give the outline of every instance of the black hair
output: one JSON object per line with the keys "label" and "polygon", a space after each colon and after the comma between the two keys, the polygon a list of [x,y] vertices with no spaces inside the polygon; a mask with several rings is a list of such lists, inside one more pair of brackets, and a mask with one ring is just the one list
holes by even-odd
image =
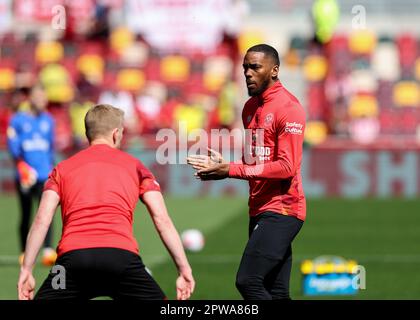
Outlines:
{"label": "black hair", "polygon": [[265,44],[259,44],[251,47],[246,51],[249,52],[261,52],[268,56],[270,56],[273,60],[276,65],[280,65],[280,60],[279,55],[276,49],[269,45]]}

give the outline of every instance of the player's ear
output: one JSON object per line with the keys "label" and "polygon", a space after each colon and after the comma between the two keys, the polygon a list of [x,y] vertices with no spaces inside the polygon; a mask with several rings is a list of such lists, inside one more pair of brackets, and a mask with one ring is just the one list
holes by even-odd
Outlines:
{"label": "player's ear", "polygon": [[272,69],[271,74],[271,78],[273,79],[277,79],[278,77],[279,71],[279,67],[278,65],[274,65],[274,67]]}
{"label": "player's ear", "polygon": [[115,146],[118,142],[118,128],[114,128],[116,129],[113,129],[112,133],[112,137],[113,143]]}

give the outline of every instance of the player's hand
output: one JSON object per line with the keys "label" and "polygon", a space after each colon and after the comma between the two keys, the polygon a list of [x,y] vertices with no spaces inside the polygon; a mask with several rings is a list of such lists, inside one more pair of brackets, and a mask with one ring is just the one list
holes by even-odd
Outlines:
{"label": "player's hand", "polygon": [[23,268],[22,268],[19,276],[18,283],[17,288],[18,286],[18,299],[21,300],[32,300],[34,296],[35,282],[35,280],[32,274],[32,272],[27,269]]}
{"label": "player's hand", "polygon": [[24,161],[18,161],[17,166],[17,170],[19,175],[19,179],[21,186],[24,190],[26,190],[30,188],[36,183],[37,179],[37,173],[29,164]]}
{"label": "player's hand", "polygon": [[185,300],[189,299],[194,290],[195,286],[195,281],[192,275],[191,269],[189,270],[180,272],[180,274],[176,280],[177,300]]}
{"label": "player's hand", "polygon": [[191,165],[194,169],[199,170],[208,168],[215,164],[222,163],[224,162],[222,155],[218,152],[212,149],[208,148],[207,147],[208,153],[207,155],[191,155],[187,157],[187,163]]}
{"label": "player's hand", "polygon": [[211,180],[219,180],[227,178],[229,175],[229,164],[225,163],[220,163],[222,164],[216,164],[211,166],[211,167],[198,170],[195,174],[196,177],[204,181]]}

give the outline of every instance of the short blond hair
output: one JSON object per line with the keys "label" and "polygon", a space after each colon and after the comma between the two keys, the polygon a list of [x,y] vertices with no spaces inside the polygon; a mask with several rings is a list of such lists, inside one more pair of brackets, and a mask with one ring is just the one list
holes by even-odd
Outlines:
{"label": "short blond hair", "polygon": [[118,108],[105,104],[100,104],[91,108],[87,113],[84,120],[85,124],[85,132],[89,142],[99,137],[107,136],[113,129],[118,128],[122,128],[124,119],[124,111]]}

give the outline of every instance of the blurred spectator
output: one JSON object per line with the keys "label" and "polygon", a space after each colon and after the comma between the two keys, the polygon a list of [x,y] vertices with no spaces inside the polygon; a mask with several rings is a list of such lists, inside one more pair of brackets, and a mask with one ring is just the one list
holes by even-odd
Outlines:
{"label": "blurred spectator", "polygon": [[90,23],[90,29],[88,33],[88,39],[93,40],[107,40],[110,35],[109,12],[109,7],[98,2],[97,1],[95,10],[95,14]]}
{"label": "blurred spectator", "polygon": [[190,96],[185,103],[178,105],[174,111],[174,128],[183,129],[185,128],[188,134],[195,129],[201,129],[206,128],[207,121],[206,114],[204,109],[198,102],[196,97]]}
{"label": "blurred spectator", "polygon": [[[39,203],[45,182],[54,165],[54,120],[45,110],[47,103],[46,95],[42,87],[37,85],[31,89],[29,101],[31,106],[28,111],[22,112],[18,112],[11,118],[7,133],[9,150],[15,164],[16,170],[16,187],[19,197],[19,201],[21,212],[21,216],[19,232],[20,247],[22,254],[20,258],[20,264],[23,260],[23,253],[25,250],[26,240],[29,230],[32,211],[32,204],[34,200]],[[47,265],[54,264],[56,256],[54,249],[52,249],[52,231],[50,227],[45,239],[43,254],[43,263]]]}
{"label": "blurred spectator", "polygon": [[48,101],[58,103],[66,103],[72,100],[74,96],[74,89],[72,85],[71,78],[67,70],[63,66],[59,64],[54,63],[52,64],[48,64],[42,68],[39,74],[39,79],[46,91]]}
{"label": "blurred spectator", "polygon": [[88,142],[86,137],[85,132],[84,118],[89,109],[94,106],[94,103],[88,99],[87,99],[82,96],[78,102],[71,103],[69,111],[71,120],[73,136],[73,145],[76,150],[82,149],[88,145]]}
{"label": "blurred spectator", "polygon": [[166,99],[167,94],[165,86],[161,83],[157,82],[149,82],[146,86],[142,93],[137,96],[136,101],[136,108],[139,114],[139,118],[141,130],[142,133],[147,134],[155,133],[161,126],[161,114],[162,106]]}
{"label": "blurred spectator", "polygon": [[13,112],[17,112],[22,111],[20,112],[25,112],[29,111],[30,107],[30,102],[29,98],[30,90],[32,90],[28,87],[21,87],[23,88],[18,88],[15,92],[12,99],[11,108]]}
{"label": "blurred spectator", "polygon": [[313,2],[312,12],[315,29],[315,37],[320,43],[324,44],[330,41],[334,33],[336,26],[338,22],[340,13],[340,9],[336,0],[317,0]]}
{"label": "blurred spectator", "polygon": [[125,122],[124,124],[129,134],[138,132],[138,124],[136,115],[135,110],[134,98],[129,92],[125,91],[121,91],[117,89],[114,86],[109,90],[104,91],[100,94],[98,104],[109,104],[118,108],[124,111],[124,118]]}
{"label": "blurred spectator", "polygon": [[223,87],[220,93],[217,109],[217,115],[218,125],[222,128],[232,129],[237,118],[237,107],[238,103],[237,102],[239,91],[235,82],[231,81],[227,81]]}

